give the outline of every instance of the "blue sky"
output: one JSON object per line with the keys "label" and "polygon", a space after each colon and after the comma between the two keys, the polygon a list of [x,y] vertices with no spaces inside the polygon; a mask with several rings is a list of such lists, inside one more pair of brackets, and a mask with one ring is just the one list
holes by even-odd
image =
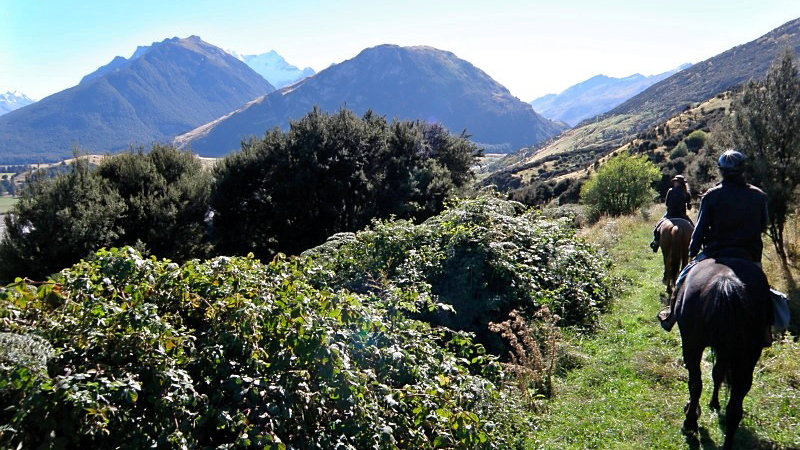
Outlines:
{"label": "blue sky", "polygon": [[18,90],[38,99],[76,84],[81,77],[119,55],[129,57],[136,47],[175,36],[184,37],[194,34],[215,45],[247,54],[276,50],[292,64],[317,70],[353,57],[364,48],[385,43],[404,45],[428,45],[448,50],[478,66],[526,102],[540,95],[557,91],[597,74],[624,76],[637,72],[648,74],[663,72],[685,62],[697,62],[756,38],[787,21],[800,17],[800,0],[659,1],[581,0],[539,1],[467,0],[455,1],[305,0],[284,1],[202,0],[184,1],[158,0],[120,1],[0,0],[0,92]]}

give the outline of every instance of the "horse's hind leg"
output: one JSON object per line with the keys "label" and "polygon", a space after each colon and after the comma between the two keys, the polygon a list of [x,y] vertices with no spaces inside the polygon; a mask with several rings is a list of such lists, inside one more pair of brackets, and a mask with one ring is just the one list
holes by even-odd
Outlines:
{"label": "horse's hind leg", "polygon": [[741,361],[742,357],[733,368],[731,375],[730,386],[730,398],[726,407],[726,432],[723,450],[729,450],[733,449],[734,440],[735,434],[738,428],[743,415],[743,402],[744,398],[749,391],[752,385],[754,367],[760,355],[760,350],[755,358],[748,361]]}
{"label": "horse's hind leg", "polygon": [[714,386],[712,397],[709,406],[711,409],[719,411],[720,409],[719,395],[720,387],[725,377],[727,370],[727,361],[719,351],[716,356],[716,360],[713,369],[712,374]]}
{"label": "horse's hind leg", "polygon": [[684,346],[683,354],[684,362],[689,373],[688,384],[690,399],[684,409],[685,417],[683,428],[684,432],[695,432],[699,429],[697,421],[700,414],[700,407],[699,403],[702,391],[701,361],[703,348],[695,349],[691,349]]}

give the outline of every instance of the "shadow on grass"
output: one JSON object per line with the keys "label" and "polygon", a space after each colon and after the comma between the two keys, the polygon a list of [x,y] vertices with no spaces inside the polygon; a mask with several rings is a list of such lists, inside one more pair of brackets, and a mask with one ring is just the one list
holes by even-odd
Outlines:
{"label": "shadow on grass", "polygon": [[763,439],[757,436],[749,429],[744,427],[740,427],[736,434],[736,448],[759,450],[800,450],[798,447],[789,447],[778,444],[768,440]]}
{"label": "shadow on grass", "polygon": [[[738,449],[759,450],[800,450],[798,447],[787,447],[759,437],[751,430],[745,426],[741,426],[737,429],[734,447]],[[723,408],[719,413],[717,422],[720,430],[724,437],[726,424],[725,419],[725,413]]]}
{"label": "shadow on grass", "polygon": [[701,426],[697,433],[684,434],[687,445],[690,450],[716,450],[718,447],[708,432],[706,428]]}

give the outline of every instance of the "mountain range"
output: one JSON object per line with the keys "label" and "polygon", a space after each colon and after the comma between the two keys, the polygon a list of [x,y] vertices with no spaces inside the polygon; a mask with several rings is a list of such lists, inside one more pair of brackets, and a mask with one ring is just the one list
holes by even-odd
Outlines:
{"label": "mountain range", "polygon": [[273,50],[269,52],[256,55],[243,55],[231,50],[226,50],[233,56],[244,62],[278,89],[315,74],[316,73],[312,68],[307,67],[302,70],[295,66],[288,63],[283,57]]}
{"label": "mountain range", "polygon": [[266,130],[275,127],[287,129],[291,120],[300,118],[315,106],[329,112],[346,107],[361,115],[369,109],[393,119],[439,122],[453,132],[468,131],[472,140],[496,151],[509,151],[553,137],[567,127],[538,115],[530,105],[511,95],[509,91],[481,70],[450,52],[424,46],[404,47],[393,45],[382,45],[364,50],[352,59],[334,65],[309,78],[264,96],[227,115],[178,137],[175,142],[205,156],[222,155],[239,147],[241,139],[251,135],[263,135]]}
{"label": "mountain range", "polygon": [[184,39],[172,38],[138,49],[130,58],[116,57],[108,64],[87,75],[78,85],[47,97],[33,104],[0,117],[0,163],[48,161],[69,156],[73,145],[78,145],[82,150],[99,153],[118,151],[134,144],[146,144],[156,141],[169,141],[175,136],[216,118],[274,89],[266,80],[244,63],[221,49],[205,42],[195,35]]}
{"label": "mountain range", "polygon": [[548,94],[534,100],[530,103],[538,113],[549,119],[564,122],[573,127],[585,119],[593,117],[606,112],[610,110],[656,83],[678,72],[691,66],[691,64],[684,64],[674,69],[655,75],[646,76],[638,73],[622,78],[609,77],[601,74],[574,85],[568,88],[559,94]]}
{"label": "mountain range", "polygon": [[17,91],[9,91],[3,94],[0,94],[0,115],[2,115],[28,105],[34,103],[34,100],[22,93]]}

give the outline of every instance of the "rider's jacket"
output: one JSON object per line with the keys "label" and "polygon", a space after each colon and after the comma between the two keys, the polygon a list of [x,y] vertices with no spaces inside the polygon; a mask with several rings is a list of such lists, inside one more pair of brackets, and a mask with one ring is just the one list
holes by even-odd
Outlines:
{"label": "rider's jacket", "polygon": [[725,180],[706,192],[702,199],[696,227],[692,236],[689,251],[691,257],[697,256],[702,246],[704,254],[711,257],[721,256],[722,252],[726,255],[747,257],[755,262],[760,262],[763,248],[761,234],[766,228],[768,222],[766,193],[755,187],[742,181]]}
{"label": "rider's jacket", "polygon": [[669,218],[687,218],[687,208],[691,199],[690,195],[682,188],[677,189],[675,188],[670,188],[667,193],[665,203],[667,208],[666,217]]}

